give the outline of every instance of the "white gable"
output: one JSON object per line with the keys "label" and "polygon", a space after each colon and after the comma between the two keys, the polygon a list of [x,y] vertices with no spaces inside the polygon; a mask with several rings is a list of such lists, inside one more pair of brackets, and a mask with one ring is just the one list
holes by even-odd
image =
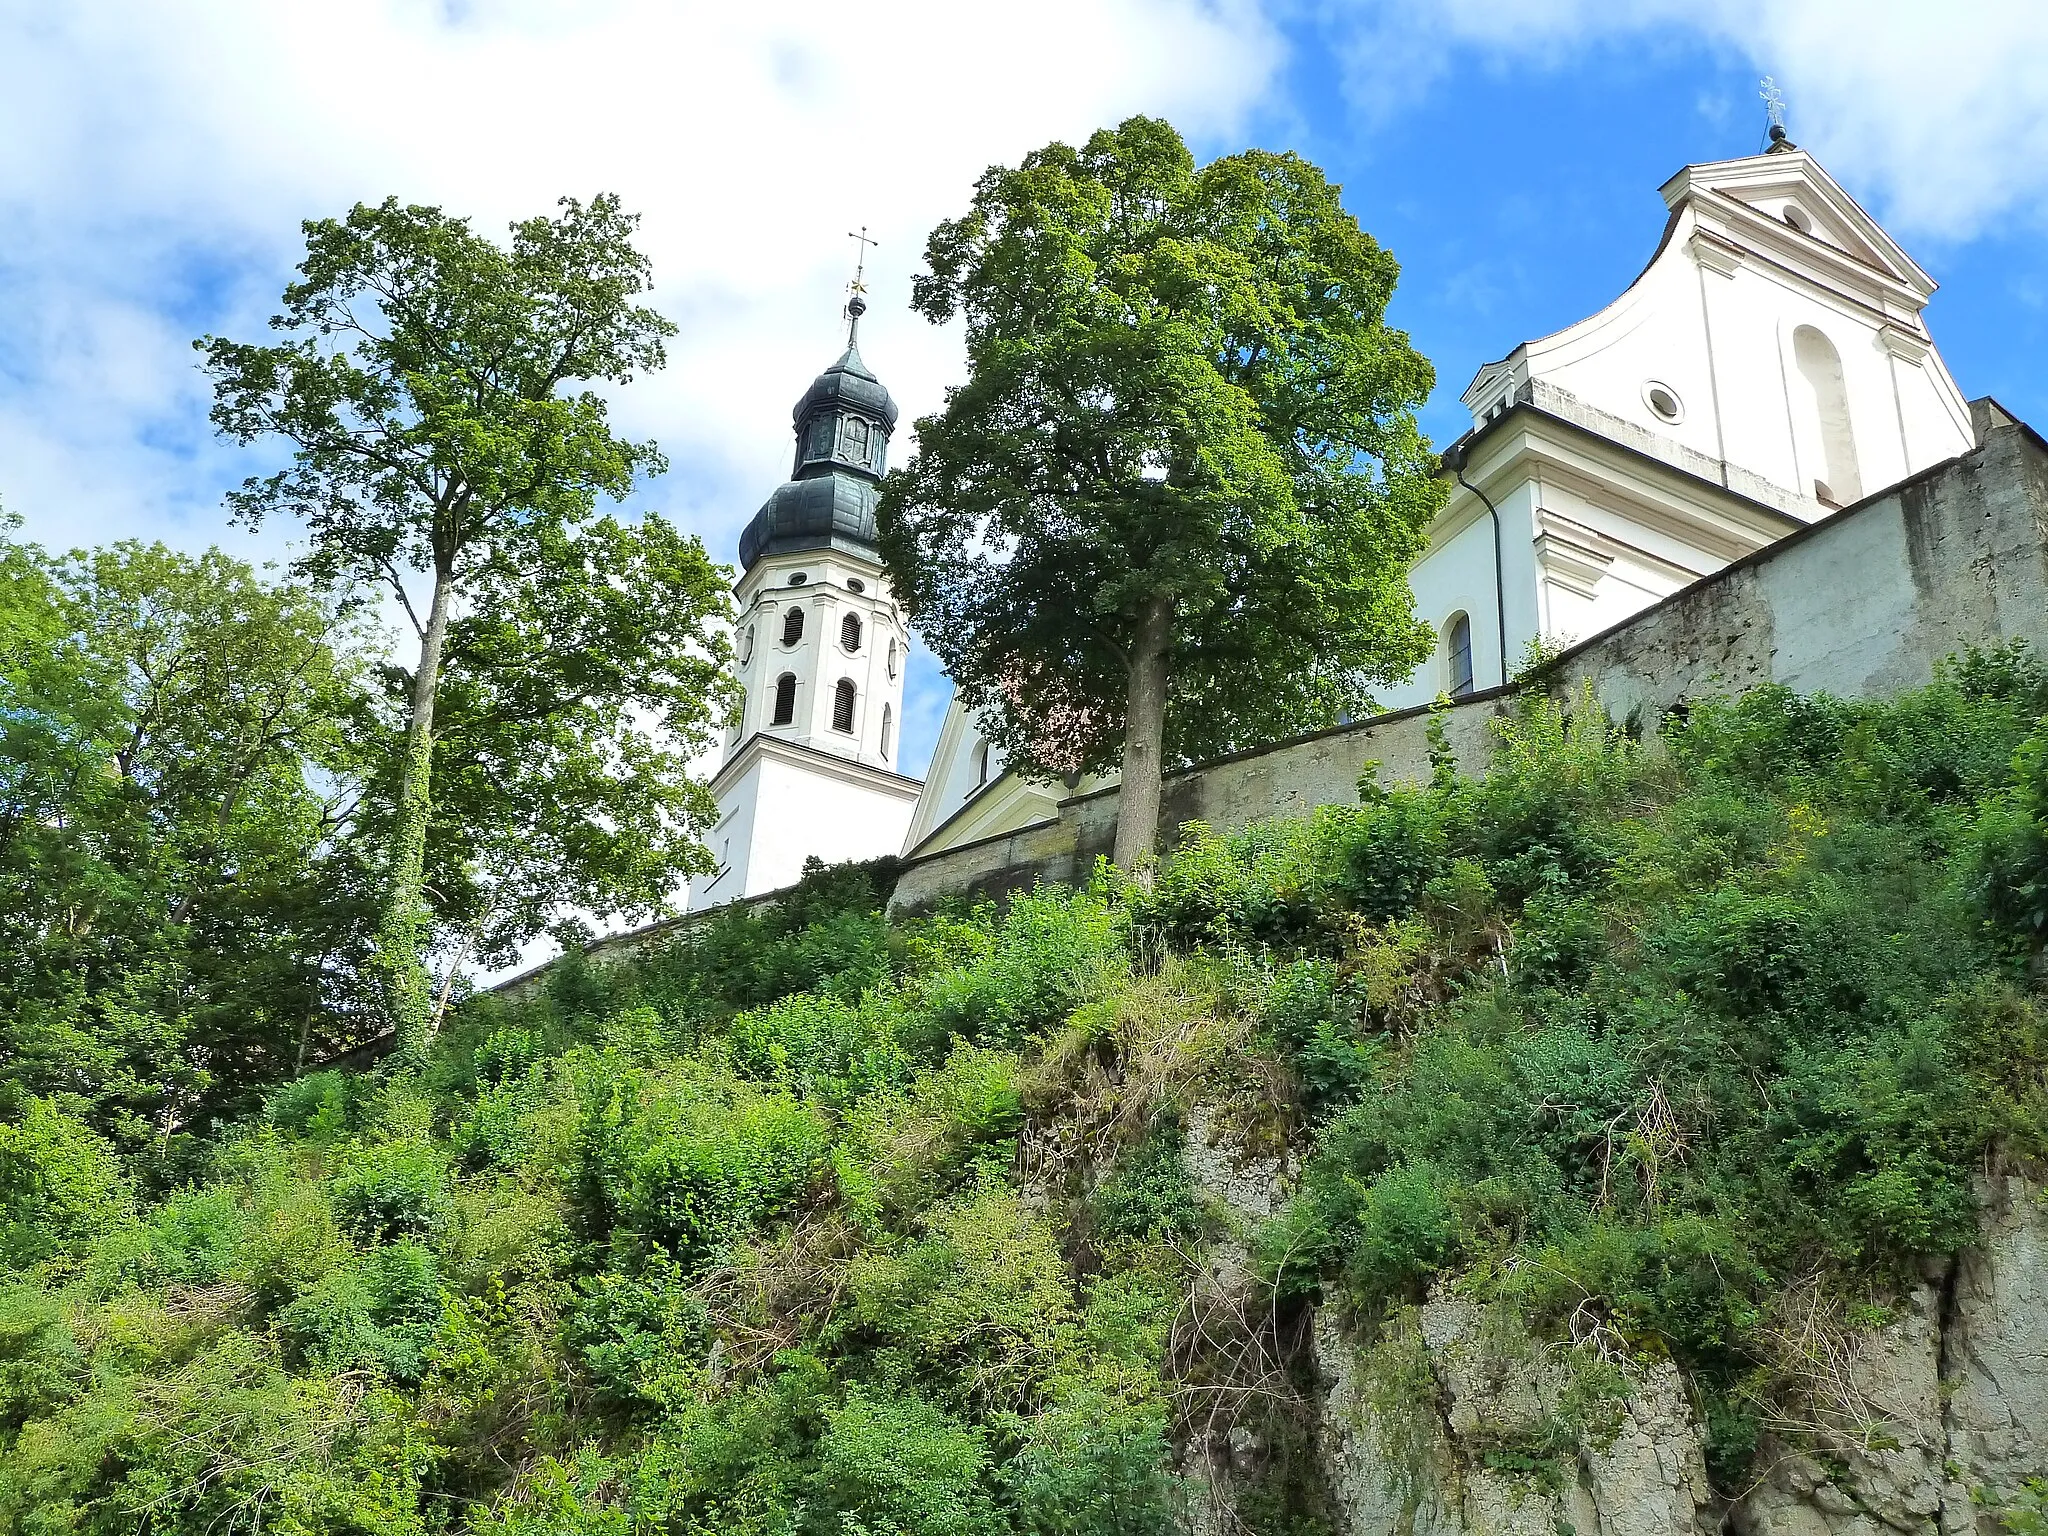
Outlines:
{"label": "white gable", "polygon": [[1721,484],[1804,520],[1963,452],[1972,442],[1966,402],[1938,356],[1921,315],[1935,283],[1805,152],[1794,150],[1687,167],[1661,188],[1670,213],[1661,244],[1642,274],[1613,304],[1573,326],[1526,344],[1478,373],[1464,398],[1482,427],[1543,383],[1630,430],[1647,432],[1706,463]]}

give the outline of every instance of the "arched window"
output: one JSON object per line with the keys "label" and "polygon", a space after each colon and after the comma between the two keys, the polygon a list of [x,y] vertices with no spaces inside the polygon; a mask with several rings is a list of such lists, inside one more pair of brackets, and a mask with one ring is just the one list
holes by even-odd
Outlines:
{"label": "arched window", "polygon": [[801,607],[792,606],[786,613],[782,633],[782,643],[786,646],[794,645],[801,640],[804,630],[804,614]]}
{"label": "arched window", "polygon": [[897,641],[892,637],[889,642],[887,649],[887,676],[893,680],[897,674],[898,654]]}
{"label": "arched window", "polygon": [[739,661],[742,666],[750,663],[753,654],[755,630],[751,624],[742,632]]}
{"label": "arched window", "polygon": [[855,684],[849,679],[841,679],[836,686],[832,721],[833,729],[850,733],[854,727],[854,715],[856,696]]}
{"label": "arched window", "polygon": [[843,649],[849,653],[857,653],[860,647],[862,634],[861,620],[857,614],[849,613],[843,617],[839,639]]}
{"label": "arched window", "polygon": [[771,725],[784,725],[792,723],[794,717],[796,678],[793,673],[784,673],[777,679],[774,709]]}
{"label": "arched window", "polygon": [[882,711],[880,727],[880,754],[886,760],[890,757],[893,719],[891,705],[885,704]]}
{"label": "arched window", "polygon": [[977,774],[976,781],[977,788],[987,782],[990,769],[990,747],[985,741],[977,745],[975,757]]}
{"label": "arched window", "polygon": [[1825,478],[1814,476],[1813,492],[1817,500],[1830,507],[1845,506],[1862,498],[1860,474],[1852,432],[1842,362],[1834,344],[1817,328],[1800,325],[1793,333],[1795,360],[1808,397],[1810,439],[1808,451],[1817,448],[1819,461],[1825,466]]}
{"label": "arched window", "polygon": [[1460,611],[1448,621],[1444,631],[1447,691],[1453,699],[1470,695],[1474,690],[1471,630],[1468,616]]}

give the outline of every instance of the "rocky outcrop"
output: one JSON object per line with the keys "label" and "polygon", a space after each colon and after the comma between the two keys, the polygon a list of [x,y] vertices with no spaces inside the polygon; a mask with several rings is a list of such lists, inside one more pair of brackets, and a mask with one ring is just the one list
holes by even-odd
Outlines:
{"label": "rocky outcrop", "polygon": [[1706,1536],[2002,1536],[1998,1505],[2031,1478],[2048,1478],[2048,1194],[2039,1178],[2008,1174],[1980,1181],[1981,1238],[1950,1266],[1899,1298],[1882,1326],[1847,1331],[1794,1296],[1786,1300],[1787,1358],[1807,1362],[1788,1377],[1800,1429],[1762,1447],[1751,1486],[1729,1501],[1709,1489],[1697,1412],[1671,1363],[1630,1361],[1595,1338],[1573,1345],[1543,1344],[1450,1290],[1386,1322],[1370,1341],[1352,1338],[1329,1311],[1317,1318],[1312,1344],[1323,1387],[1319,1418],[1325,1473],[1346,1536]]}
{"label": "rocky outcrop", "polygon": [[[1957,1474],[1943,1500],[1943,1536],[1959,1536],[1972,1530],[1972,1512],[1967,1497],[1973,1487],[2013,1490],[2030,1478],[2048,1477],[2048,1190],[2035,1180],[2009,1174],[1980,1182],[1978,1193],[1983,1214],[1980,1241],[1961,1256],[1950,1281],[1942,1341],[1942,1379],[1947,1459]],[[1974,1513],[1975,1530],[1989,1536],[1998,1526],[1980,1510]]]}
{"label": "rocky outcrop", "polygon": [[1355,1536],[1399,1532],[1422,1536],[1553,1536],[1566,1529],[1592,1536],[1693,1536],[1711,1500],[1700,1441],[1678,1372],[1667,1362],[1624,1370],[1593,1352],[1539,1345],[1510,1323],[1460,1298],[1444,1295],[1392,1320],[1371,1351],[1360,1351],[1328,1314],[1318,1320],[1315,1355],[1328,1387],[1322,1414],[1327,1463],[1346,1531]]}

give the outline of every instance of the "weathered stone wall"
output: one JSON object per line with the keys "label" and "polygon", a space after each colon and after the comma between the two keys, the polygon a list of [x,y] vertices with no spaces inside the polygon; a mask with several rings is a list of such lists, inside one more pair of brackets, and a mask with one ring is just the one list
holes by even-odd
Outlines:
{"label": "weathered stone wall", "polygon": [[[1978,401],[1979,448],[1806,529],[1681,591],[1558,658],[1533,685],[1570,689],[1589,681],[1612,715],[1648,728],[1682,700],[1773,683],[1845,696],[1879,696],[1925,684],[1941,661],[1973,645],[1991,647],[2019,638],[2048,649],[2048,444],[1987,401]],[[1172,830],[1194,820],[1224,830],[1356,797],[1356,779],[1371,760],[1385,784],[1428,777],[1427,712],[1411,709],[1171,774],[1165,786],[1161,825]],[[910,862],[900,877],[892,907],[912,910],[950,894],[1010,891],[1041,879],[1077,881],[1112,847],[1118,792],[1112,788],[1063,802],[1057,820]],[[1513,688],[1472,696],[1446,712],[1449,743],[1466,770],[1484,768],[1491,742],[1490,722],[1513,705]]]}

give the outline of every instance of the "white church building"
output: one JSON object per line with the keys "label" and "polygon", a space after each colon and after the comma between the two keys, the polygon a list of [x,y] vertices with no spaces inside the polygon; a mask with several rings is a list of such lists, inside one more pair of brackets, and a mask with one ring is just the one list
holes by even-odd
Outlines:
{"label": "white church building", "polygon": [[[1586,638],[1801,527],[1972,448],[1970,412],[1922,320],[1935,283],[1816,162],[1775,128],[1765,154],[1685,167],[1660,189],[1669,214],[1650,262],[1622,295],[1596,314],[1482,367],[1463,394],[1473,425],[1443,456],[1454,487],[1410,576],[1419,614],[1437,633],[1434,656],[1378,702],[1396,710],[1505,683],[1539,643],[1554,649]],[[798,402],[796,471],[749,525],[741,545],[739,649],[747,705],[713,784],[723,815],[711,841],[722,867],[691,890],[697,907],[790,884],[808,853],[834,860],[934,852],[1048,820],[1061,798],[1112,780],[1039,785],[1012,774],[955,698],[923,783],[897,773],[892,755],[907,634],[875,551],[874,493],[897,410],[849,339],[848,351]]]}

